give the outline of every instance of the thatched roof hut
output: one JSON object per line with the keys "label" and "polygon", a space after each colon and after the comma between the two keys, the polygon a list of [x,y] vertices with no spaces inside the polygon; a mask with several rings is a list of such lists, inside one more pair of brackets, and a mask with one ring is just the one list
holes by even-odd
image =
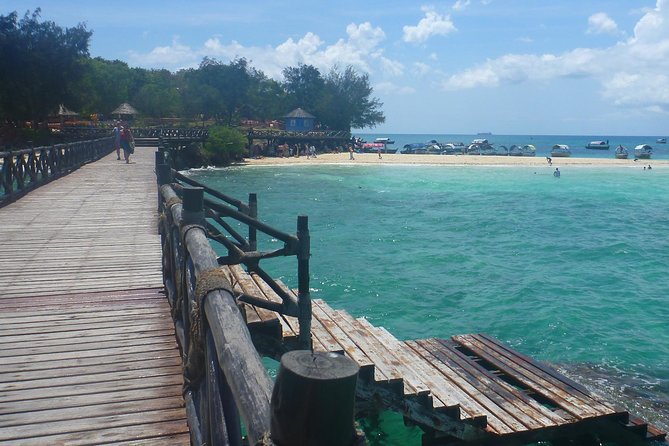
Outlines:
{"label": "thatched roof hut", "polygon": [[131,117],[139,113],[136,109],[129,104],[127,103],[121,103],[115,110],[110,113],[113,115],[115,115],[119,117],[119,119],[123,117]]}

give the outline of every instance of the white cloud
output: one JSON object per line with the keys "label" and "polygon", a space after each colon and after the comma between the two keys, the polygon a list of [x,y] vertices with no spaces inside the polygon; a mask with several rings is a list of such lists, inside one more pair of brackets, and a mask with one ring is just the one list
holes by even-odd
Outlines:
{"label": "white cloud", "polygon": [[218,37],[212,37],[205,41],[201,48],[195,49],[182,45],[175,39],[171,46],[154,48],[149,54],[131,53],[129,60],[132,65],[150,68],[159,67],[174,70],[187,67],[196,67],[205,56],[225,61],[240,57],[248,59],[254,67],[262,71],[267,75],[276,79],[280,79],[284,68],[302,63],[313,65],[323,71],[327,71],[336,65],[340,67],[352,66],[358,70],[371,73],[377,70],[392,76],[401,76],[404,71],[404,65],[385,56],[383,50],[380,46],[386,36],[382,29],[367,22],[359,24],[349,24],[346,28],[346,36],[329,45],[313,32],[308,32],[298,39],[290,38],[274,47],[245,46],[236,41],[224,42]]}
{"label": "white cloud", "polygon": [[588,18],[588,26],[587,33],[592,34],[615,34],[618,32],[618,28],[617,23],[613,20],[605,13],[600,12],[592,15]]}
{"label": "white cloud", "polygon": [[453,6],[452,7],[453,10],[459,11],[463,10],[467,7],[468,7],[471,2],[471,0],[457,0]]}
{"label": "white cloud", "polygon": [[407,95],[415,93],[415,88],[411,87],[404,86],[404,87],[396,85],[395,83],[389,82],[382,82],[374,85],[374,90],[381,93],[403,95]]}
{"label": "white cloud", "polygon": [[602,49],[579,48],[560,54],[509,54],[483,63],[446,77],[441,84],[444,89],[451,90],[494,86],[532,81],[548,81],[562,77],[587,77],[596,81],[601,87],[602,97],[614,104],[620,105],[669,110],[669,45],[669,0],[657,0],[656,7],[647,11],[635,26],[633,36],[610,47]]}
{"label": "white cloud", "polygon": [[443,15],[438,13],[431,8],[425,6],[420,9],[425,13],[424,19],[423,17],[416,26],[411,26],[407,25],[403,27],[403,39],[405,42],[420,43],[427,41],[430,37],[438,35],[444,36],[457,30],[450,18],[449,14]]}
{"label": "white cloud", "polygon": [[413,65],[413,69],[414,73],[419,76],[423,76],[427,74],[431,71],[431,67],[427,64],[420,62],[415,62]]}

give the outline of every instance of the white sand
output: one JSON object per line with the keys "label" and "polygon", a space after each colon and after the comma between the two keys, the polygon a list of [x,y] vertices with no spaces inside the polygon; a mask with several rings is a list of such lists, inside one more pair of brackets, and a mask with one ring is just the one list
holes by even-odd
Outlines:
{"label": "white sand", "polygon": [[[318,155],[315,159],[304,156],[296,157],[265,157],[258,159],[245,159],[243,164],[250,165],[280,165],[337,164],[382,164],[415,165],[440,165],[463,166],[468,165],[491,166],[548,166],[547,158],[543,156],[529,157],[503,156],[453,155],[418,155],[396,154],[382,154],[382,160],[374,153],[358,153],[354,154],[355,159],[350,161],[348,153],[328,153]],[[611,152],[611,156],[607,158],[552,158],[553,167],[572,166],[605,166],[636,167],[664,165],[669,165],[669,160],[639,160],[635,162],[633,159],[621,160],[613,158],[615,153]]]}

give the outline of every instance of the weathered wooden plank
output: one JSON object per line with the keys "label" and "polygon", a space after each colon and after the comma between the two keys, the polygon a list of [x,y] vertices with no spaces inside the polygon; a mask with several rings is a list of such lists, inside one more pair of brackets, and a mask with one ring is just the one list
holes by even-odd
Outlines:
{"label": "weathered wooden plank", "polygon": [[454,381],[473,398],[518,432],[533,429],[539,429],[555,425],[551,420],[546,418],[543,413],[537,412],[533,406],[526,404],[515,405],[520,400],[513,395],[505,391],[491,380],[487,378],[483,372],[469,367],[463,367],[463,363],[456,360],[449,354],[448,348],[436,340],[430,339],[422,342],[438,360],[445,364],[452,372]]}
{"label": "weathered wooden plank", "polygon": [[341,346],[349,357],[355,361],[361,369],[361,373],[363,374],[372,372],[381,379],[386,379],[382,372],[375,370],[373,361],[362,351],[358,347],[336,323],[331,317],[333,310],[323,301],[317,299],[312,301],[312,311],[313,317],[318,319],[320,322],[337,341]]}
{"label": "weathered wooden plank", "polygon": [[470,359],[463,353],[455,348],[456,344],[452,341],[440,339],[428,340],[434,348],[433,352],[443,355],[442,359],[450,363],[452,368],[478,388],[500,396],[513,405],[509,410],[521,411],[526,415],[530,415],[543,426],[554,426],[566,424],[573,420],[573,417],[565,418],[546,407],[523,392],[512,386],[498,376],[492,373],[483,367],[477,362]]}
{"label": "weathered wooden plank", "polygon": [[580,399],[558,387],[554,386],[547,380],[511,360],[499,352],[495,351],[471,336],[454,336],[453,340],[459,344],[473,351],[479,356],[500,369],[534,391],[544,396],[566,411],[581,419],[592,418],[600,415],[599,410],[590,406]]}
{"label": "weathered wooden plank", "polygon": [[[248,273],[239,265],[230,265],[228,267],[235,280],[238,281],[245,293],[259,298],[269,300]],[[261,322],[268,324],[279,324],[277,313],[260,307],[255,307]]]}
{"label": "weathered wooden plank", "polygon": [[129,326],[144,325],[150,324],[153,326],[169,326],[171,319],[169,313],[162,315],[149,315],[140,319],[125,318],[121,317],[111,318],[98,322],[74,323],[61,323],[54,327],[34,325],[22,327],[13,327],[4,331],[0,326],[0,331],[1,335],[33,334],[61,331],[66,332],[87,329],[119,327],[119,322],[124,322]]}

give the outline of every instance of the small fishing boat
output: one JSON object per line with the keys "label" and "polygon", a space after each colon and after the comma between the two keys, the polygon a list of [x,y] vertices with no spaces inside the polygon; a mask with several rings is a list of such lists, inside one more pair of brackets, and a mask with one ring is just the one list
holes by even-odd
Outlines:
{"label": "small fishing boat", "polygon": [[650,159],[652,155],[653,150],[651,146],[647,144],[640,144],[635,147],[634,152],[635,158],[640,159]]}
{"label": "small fishing boat", "polygon": [[489,143],[487,139],[474,139],[470,145],[466,149],[466,154],[477,155],[495,155],[495,150],[493,146]]}
{"label": "small fishing boat", "polygon": [[586,149],[590,149],[607,150],[610,148],[608,140],[606,141],[596,140],[598,141],[592,141],[588,143],[585,147]]}
{"label": "small fishing boat", "polygon": [[568,145],[562,144],[555,144],[552,148],[550,154],[551,152],[551,157],[570,157],[571,153],[571,151]]}
{"label": "small fishing boat", "polygon": [[380,151],[382,153],[396,153],[397,149],[395,148],[388,148],[386,144],[374,142],[375,143],[363,143],[361,149],[363,153],[376,153]]}
{"label": "small fishing boat", "polygon": [[391,145],[395,143],[395,141],[387,137],[379,137],[374,140],[374,143],[378,143]]}
{"label": "small fishing boat", "polygon": [[658,138],[656,142],[660,144],[666,144],[666,138]]}
{"label": "small fishing boat", "polygon": [[627,149],[624,146],[620,145],[616,148],[615,154],[615,158],[618,159],[627,159],[629,154]]}
{"label": "small fishing boat", "polygon": [[441,154],[461,154],[466,152],[466,146],[461,142],[452,142],[448,143],[440,144],[442,150]]}
{"label": "small fishing boat", "polygon": [[405,144],[400,152],[402,154],[424,154],[428,153],[427,146],[431,145],[438,144],[436,140],[432,140],[424,143],[415,143]]}

